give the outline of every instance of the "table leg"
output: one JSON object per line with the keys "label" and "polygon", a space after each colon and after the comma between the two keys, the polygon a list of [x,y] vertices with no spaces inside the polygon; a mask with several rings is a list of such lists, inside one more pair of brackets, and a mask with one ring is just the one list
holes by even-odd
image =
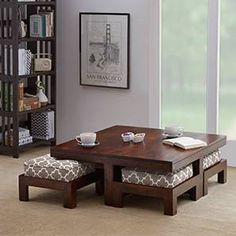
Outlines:
{"label": "table leg", "polygon": [[177,197],[174,193],[174,192],[170,190],[165,196],[163,200],[164,200],[164,214],[167,215],[173,216],[173,215],[177,214]]}
{"label": "table leg", "polygon": [[104,164],[104,188],[105,186],[104,192],[104,196],[105,204],[109,206],[117,207],[121,207],[123,206],[122,201],[122,193],[119,187],[117,186],[115,186],[114,177],[114,166],[111,164]]}
{"label": "table leg", "polygon": [[191,199],[195,201],[199,200],[202,196],[202,192],[203,186],[200,184],[197,185],[189,191],[190,197]]}
{"label": "table leg", "polygon": [[192,192],[192,194],[190,193],[191,197],[193,200],[197,200],[203,197],[203,193],[204,183],[203,185],[204,179],[203,162],[203,158],[201,158],[199,159],[193,163],[193,174],[194,176],[199,175],[199,181],[198,183],[190,192]]}

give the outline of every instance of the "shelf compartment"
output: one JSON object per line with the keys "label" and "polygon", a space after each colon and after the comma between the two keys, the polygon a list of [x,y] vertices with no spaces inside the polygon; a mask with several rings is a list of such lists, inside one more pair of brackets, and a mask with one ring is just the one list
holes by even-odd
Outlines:
{"label": "shelf compartment", "polygon": [[[41,112],[51,109],[55,109],[56,107],[56,105],[52,104],[48,105],[47,105],[37,109],[35,109],[24,111],[18,112],[19,115],[23,115],[32,113]],[[13,116],[15,112],[12,112],[0,111],[0,116],[12,117]]]}
{"label": "shelf compartment", "polygon": [[56,141],[56,139],[55,138],[47,140],[33,139],[33,142],[31,143],[20,146],[19,147],[20,150],[23,150],[29,148],[36,147],[42,145],[47,145],[51,143]]}
{"label": "shelf compartment", "polygon": [[[33,142],[28,144],[23,145],[18,147],[19,151],[23,151],[31,148],[45,145],[46,146],[51,145],[56,142],[56,140],[54,137],[53,139],[45,140],[33,139]],[[1,154],[12,155],[10,154],[14,155],[15,149],[15,147],[11,146],[7,146],[0,144],[0,146]]]}

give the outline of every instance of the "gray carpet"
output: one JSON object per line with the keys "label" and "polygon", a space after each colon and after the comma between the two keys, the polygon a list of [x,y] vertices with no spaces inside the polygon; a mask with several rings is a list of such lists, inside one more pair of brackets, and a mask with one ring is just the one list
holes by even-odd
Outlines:
{"label": "gray carpet", "polygon": [[138,196],[126,196],[123,209],[108,207],[103,204],[103,197],[96,196],[94,190],[94,184],[78,191],[78,205],[76,209],[70,210],[62,208],[62,194],[56,191],[44,189],[34,188],[30,189],[30,202],[19,202],[18,198],[17,175],[21,173],[24,161],[37,156],[48,152],[48,148],[41,148],[25,152],[18,160],[5,156],[0,156],[0,236],[11,235],[21,236],[34,235],[46,236],[49,235],[81,235],[79,236],[88,235],[108,236],[117,235],[144,235],[173,236],[179,235],[198,236],[231,236],[236,235],[236,168],[228,168],[228,183],[223,185],[215,183],[216,178],[212,178],[209,189],[209,194],[205,197],[196,202],[190,200],[186,197],[181,197],[178,202],[178,214],[173,217],[163,215],[163,206],[161,201],[157,199]]}

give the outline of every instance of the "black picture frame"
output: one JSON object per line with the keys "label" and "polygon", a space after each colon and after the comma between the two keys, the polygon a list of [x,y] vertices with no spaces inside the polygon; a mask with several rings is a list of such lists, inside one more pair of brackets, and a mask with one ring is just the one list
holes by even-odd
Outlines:
{"label": "black picture frame", "polygon": [[130,88],[130,13],[110,13],[80,12],[79,17],[79,36],[80,44],[79,42],[80,66],[80,86],[90,86],[111,88],[126,89]]}

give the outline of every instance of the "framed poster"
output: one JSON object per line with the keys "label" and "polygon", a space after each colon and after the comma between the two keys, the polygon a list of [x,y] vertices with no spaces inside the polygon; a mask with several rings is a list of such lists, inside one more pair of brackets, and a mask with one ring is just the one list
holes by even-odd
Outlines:
{"label": "framed poster", "polygon": [[80,85],[95,86],[128,89],[129,87],[129,42],[130,44],[129,36],[130,14],[126,13],[118,14],[120,13],[80,13]]}

